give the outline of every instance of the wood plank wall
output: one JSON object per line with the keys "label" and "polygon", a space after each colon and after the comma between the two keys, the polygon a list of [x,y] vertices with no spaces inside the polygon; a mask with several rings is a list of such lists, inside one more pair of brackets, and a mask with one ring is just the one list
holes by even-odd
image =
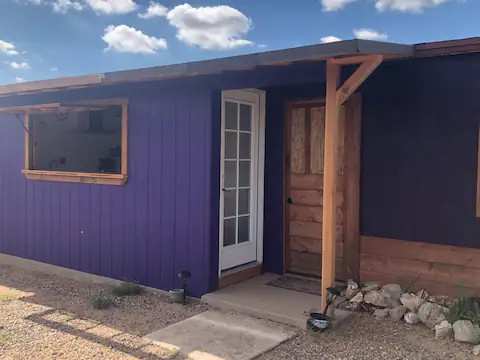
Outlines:
{"label": "wood plank wall", "polygon": [[361,236],[361,281],[373,280],[388,283],[392,282],[399,283],[404,287],[414,289],[425,288],[433,294],[456,296],[480,294],[480,249],[424,243],[377,237]]}

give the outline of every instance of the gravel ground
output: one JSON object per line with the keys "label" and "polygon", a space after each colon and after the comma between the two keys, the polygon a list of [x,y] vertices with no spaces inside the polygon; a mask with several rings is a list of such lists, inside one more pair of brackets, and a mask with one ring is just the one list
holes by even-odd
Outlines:
{"label": "gravel ground", "polygon": [[147,292],[139,296],[131,296],[116,299],[115,306],[105,310],[95,310],[89,302],[92,297],[100,293],[109,293],[111,289],[107,287],[82,283],[54,276],[28,272],[0,265],[0,359],[169,359],[174,354],[163,347],[158,346],[142,338],[146,334],[199,313],[208,308],[202,304],[192,304],[185,307],[177,304],[171,304],[165,296]]}
{"label": "gravel ground", "polygon": [[281,345],[258,359],[265,360],[283,360],[290,359],[367,360],[379,359],[392,360],[420,360],[474,359],[472,352],[472,346],[456,343],[452,340],[434,340],[434,333],[421,325],[413,326],[389,320],[376,320],[369,314],[355,314],[338,328],[319,334],[310,334],[303,331],[295,338]]}
{"label": "gravel ground", "polygon": [[[207,310],[207,306],[200,304],[191,304],[185,307],[175,304],[170,304],[165,296],[151,293],[117,299],[115,306],[106,310],[94,310],[90,304],[91,296],[111,291],[108,287],[81,283],[54,276],[32,273],[0,265],[0,359],[178,359],[174,353],[163,347],[143,339],[144,335]],[[309,360],[320,359],[354,360],[370,359],[426,359],[473,359],[472,347],[447,340],[435,340],[432,332],[421,326],[411,326],[386,320],[378,321],[365,314],[357,314],[338,328],[322,334],[309,334],[301,330],[296,337],[259,358],[263,360],[281,360],[288,359]]]}

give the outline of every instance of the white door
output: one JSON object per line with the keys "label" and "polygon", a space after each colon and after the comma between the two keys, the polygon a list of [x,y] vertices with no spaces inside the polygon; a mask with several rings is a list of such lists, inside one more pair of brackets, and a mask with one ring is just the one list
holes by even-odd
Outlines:
{"label": "white door", "polygon": [[220,271],[252,262],[261,262],[262,251],[263,215],[263,189],[264,125],[264,92],[253,90],[233,90],[222,92],[222,138],[221,161],[220,204]]}

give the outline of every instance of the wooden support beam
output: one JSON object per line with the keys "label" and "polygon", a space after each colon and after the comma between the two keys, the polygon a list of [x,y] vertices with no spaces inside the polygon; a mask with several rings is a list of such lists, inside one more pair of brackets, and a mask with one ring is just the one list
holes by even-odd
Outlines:
{"label": "wooden support beam", "polygon": [[346,102],[348,99],[383,61],[383,55],[371,55],[361,63],[355,71],[343,84],[337,91],[337,102],[339,106]]}
{"label": "wooden support beam", "polygon": [[[380,64],[383,60],[382,54],[335,59],[327,59],[326,64],[326,102],[324,156],[322,232],[322,259],[321,308],[325,310],[328,298],[328,288],[334,286],[336,273],[335,264],[336,256],[335,251],[336,245],[337,203],[336,199],[338,172],[339,117],[340,108]],[[361,63],[353,74],[339,87],[340,78],[342,66],[355,64]],[[358,225],[353,218],[358,214],[358,210],[352,207],[351,212],[352,220],[349,227],[353,236],[348,242],[352,243],[357,240]],[[351,254],[347,257],[353,262],[352,274],[358,273],[358,254]],[[354,150],[359,144],[359,132],[355,139],[351,139]],[[351,205],[357,206],[358,199],[351,197]],[[360,110],[359,97],[354,102]],[[357,165],[352,163],[353,171],[360,171],[356,167]],[[346,122],[351,122],[357,120],[346,118]],[[358,244],[352,251],[359,251]],[[346,126],[352,126],[359,125],[353,123]],[[352,187],[351,192],[357,191]],[[357,181],[355,178],[350,180]]]}
{"label": "wooden support beam", "polygon": [[327,59],[326,70],[326,105],[325,128],[324,157],[323,211],[322,242],[322,260],[321,303],[322,311],[326,307],[328,296],[327,288],[333,286],[335,281],[335,263],[336,223],[337,203],[336,199],[338,151],[337,151],[339,140],[339,124],[338,120],[339,108],[337,100],[337,89],[340,79],[340,74],[341,66]]}
{"label": "wooden support beam", "polygon": [[352,56],[335,58],[331,59],[332,62],[339,65],[351,65],[360,64],[367,61],[371,60],[375,57],[380,55],[360,55],[356,56]]}
{"label": "wooden support beam", "polygon": [[362,99],[361,94],[355,93],[345,104],[346,115],[345,128],[344,151],[344,177],[345,181],[344,186],[344,237],[343,241],[344,273],[349,277],[346,277],[360,282],[360,226],[359,222],[360,208],[360,188],[361,154],[361,129]]}

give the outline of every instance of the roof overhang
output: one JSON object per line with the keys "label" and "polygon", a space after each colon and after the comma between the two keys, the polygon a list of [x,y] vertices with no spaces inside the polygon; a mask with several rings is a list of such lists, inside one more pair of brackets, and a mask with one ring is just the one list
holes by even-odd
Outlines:
{"label": "roof overhang", "polygon": [[286,65],[294,63],[323,61],[327,59],[377,54],[383,56],[385,60],[413,57],[414,53],[414,47],[410,45],[355,39],[350,40],[258,53],[201,61],[131,70],[75,77],[70,77],[5,85],[0,87],[0,96],[5,96],[19,94],[96,86],[145,81],[152,81],[218,74],[228,71],[242,71],[254,69],[261,66],[273,66]]}

